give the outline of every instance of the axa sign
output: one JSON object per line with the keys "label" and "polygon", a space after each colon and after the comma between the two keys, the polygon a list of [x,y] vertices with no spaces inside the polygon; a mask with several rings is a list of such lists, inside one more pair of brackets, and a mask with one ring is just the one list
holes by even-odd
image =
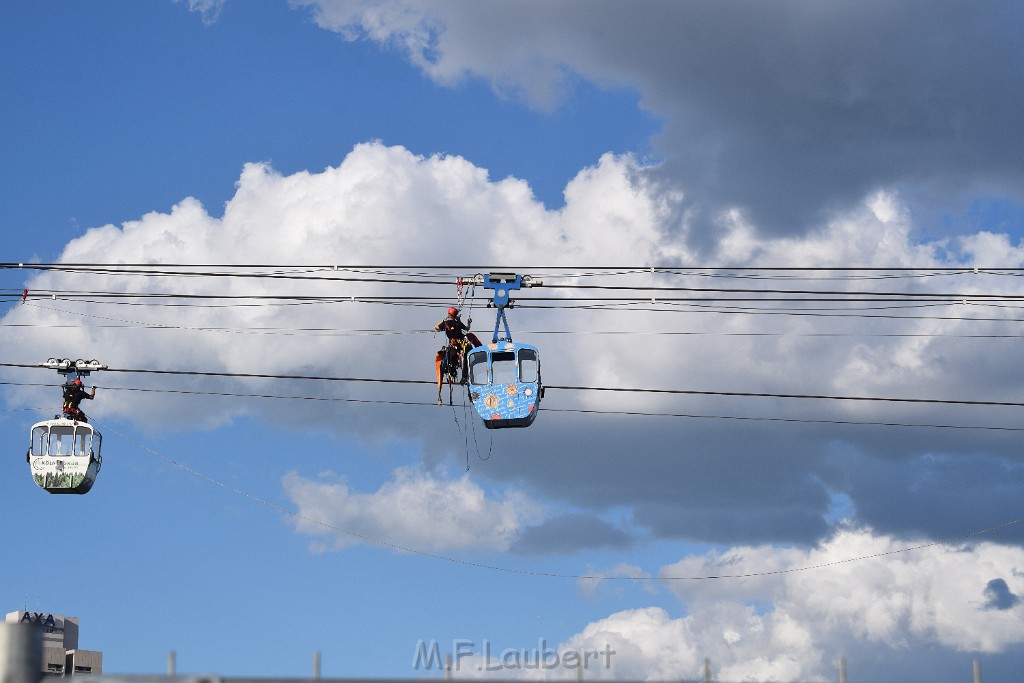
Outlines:
{"label": "axa sign", "polygon": [[56,628],[56,623],[52,614],[45,614],[33,612],[25,612],[21,618],[20,623],[28,623],[43,626],[43,627]]}

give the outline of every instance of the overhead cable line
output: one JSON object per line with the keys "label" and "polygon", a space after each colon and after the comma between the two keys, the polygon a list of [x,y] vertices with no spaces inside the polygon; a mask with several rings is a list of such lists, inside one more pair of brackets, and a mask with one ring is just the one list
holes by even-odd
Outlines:
{"label": "overhead cable line", "polygon": [[[158,264],[6,264],[0,264],[0,269],[12,268],[87,274],[170,277],[261,278],[329,282],[449,285],[451,280],[426,280],[421,278],[439,276],[442,268],[434,268],[432,273],[410,273],[397,267],[382,272],[381,267],[321,266],[261,266],[273,271],[237,272],[241,269],[259,267],[249,266]],[[887,295],[948,298],[962,298],[967,295],[956,293],[835,292],[810,290],[752,290],[736,288],[716,288],[639,285],[562,284],[548,282],[547,288],[665,292],[774,292],[798,294],[868,295],[872,296]],[[917,272],[922,269],[850,268],[706,268],[692,269],[651,267],[646,269],[617,270],[614,275],[656,274],[683,277],[701,277],[708,274],[700,271],[733,271],[746,273],[759,271],[844,272]],[[929,271],[979,275],[1006,274],[1022,269],[983,269],[961,268],[925,269]],[[801,279],[855,279],[849,277],[811,278],[805,276]],[[363,273],[362,278],[337,273]],[[716,272],[715,277],[739,277]],[[466,266],[462,269],[480,269],[480,266]],[[383,272],[391,273],[391,277],[380,277]],[[545,272],[545,268],[527,270]],[[742,279],[752,279],[748,273]],[[574,276],[562,274],[563,279]],[[375,273],[378,277],[366,277]],[[421,270],[427,267],[415,267]]]}
{"label": "overhead cable line", "polygon": [[[275,326],[245,327],[190,326],[141,321],[116,322],[91,324],[73,323],[12,323],[0,322],[0,327],[54,329],[106,329],[217,332],[238,334],[300,336],[399,336],[436,334],[436,330],[419,328],[407,329],[312,327],[281,327]],[[932,333],[815,332],[788,331],[782,332],[754,332],[643,330],[563,330],[523,329],[518,333],[527,336],[604,336],[687,337],[762,337],[769,338],[786,337],[809,338],[933,338],[968,339],[1024,339],[1023,334],[971,334],[938,332]]]}
{"label": "overhead cable line", "polygon": [[[864,396],[851,396],[812,394],[725,391],[685,389],[663,389],[554,385],[545,384],[545,390],[584,391],[649,394],[798,399],[867,402],[890,402],[916,404],[959,405],[1015,407],[1024,407],[1024,402],[1006,401]],[[146,369],[111,368],[104,369],[104,373],[133,373],[159,375],[217,377],[255,379],[302,380],[340,382],[424,385],[436,385],[435,381],[427,380],[299,375]],[[0,367],[35,369],[40,366],[34,364],[0,363]]]}
{"label": "overhead cable line", "polygon": [[[875,298],[882,297],[936,299],[993,299],[1022,298],[1017,295],[953,292],[880,291],[868,290],[763,288],[671,286],[627,284],[623,285],[581,284],[561,284],[548,280],[544,285],[545,289],[600,291],[667,292],[685,292],[697,294],[710,294],[717,293],[730,295],[745,294],[762,296],[769,294],[787,295],[801,298],[812,297],[866,297]],[[448,280],[429,280],[368,277],[355,278],[349,277],[274,274],[263,275],[228,273],[217,275],[225,277],[252,277],[297,280],[322,283],[344,282],[348,284],[386,284],[451,286],[452,282]],[[63,292],[59,290],[38,289],[28,292],[33,296],[69,295],[82,296],[86,295],[101,296],[115,295],[132,296],[177,296],[173,293],[162,294],[147,292]],[[196,276],[195,273],[169,271],[148,273],[132,272],[127,274],[152,277],[175,276]],[[24,292],[8,290],[10,296],[23,296]]]}
{"label": "overhead cable line", "polygon": [[[850,420],[707,414],[622,410],[558,408],[544,407],[545,413],[688,419],[787,423],[792,424],[889,427],[904,428],[992,431],[1005,432],[1024,432],[1024,427],[1011,427],[995,425],[971,425],[936,423],[887,422],[862,420]],[[249,398],[275,400],[287,400],[370,405],[408,406],[437,408],[436,401],[406,401],[341,397],[229,392],[170,389],[166,388],[122,387],[102,385],[102,390],[193,396],[207,396],[217,398]],[[56,387],[52,384],[0,381],[1,386],[44,387]]]}
{"label": "overhead cable line", "polygon": [[[844,303],[848,304],[889,303],[918,304],[922,302],[945,305],[957,305],[966,303],[995,304],[1015,303],[1024,304],[1024,294],[934,294],[928,293],[852,292],[847,295],[840,292],[824,292],[819,296],[809,296],[816,292],[797,290],[701,290],[691,288],[695,296],[633,296],[567,297],[537,295],[515,301],[517,307],[538,308],[537,302],[561,302],[560,308],[581,307],[588,304],[617,305],[623,304],[726,303]],[[102,300],[162,301],[289,302],[321,303],[376,302],[428,302],[434,305],[443,305],[449,297],[433,295],[290,294],[233,294],[120,291],[32,290],[27,294],[18,293],[0,296],[0,300],[15,301],[54,299],[98,303]]]}
{"label": "overhead cable line", "polygon": [[[524,307],[534,310],[581,310],[602,312],[698,313],[725,315],[761,315],[774,316],[901,320],[936,320],[974,322],[1024,322],[1024,319],[969,316],[944,316],[940,315],[922,316],[866,313],[862,311],[899,310],[944,307],[945,303],[917,303],[898,306],[878,306],[813,308],[803,307],[797,309],[775,308],[770,309],[690,303],[682,305],[677,303],[666,304],[662,301],[660,306],[633,303],[560,305],[528,304]],[[78,301],[65,303],[87,303],[99,305],[139,306],[149,306],[179,308],[227,308],[314,305],[320,303],[350,303],[431,308],[447,305],[451,299],[442,299],[415,302],[369,301],[356,297],[342,297],[335,301],[323,302],[312,301],[275,303],[269,302],[246,303],[234,302],[221,304],[167,303],[124,301]],[[22,305],[34,306],[66,314],[107,319],[116,319],[82,312],[47,308],[31,302],[26,302]],[[969,303],[973,307],[998,307],[994,304]]]}
{"label": "overhead cable line", "polygon": [[683,266],[667,264],[602,265],[567,266],[563,265],[429,264],[387,265],[365,264],[276,264],[258,263],[254,264],[162,263],[145,262],[135,263],[59,262],[45,263],[0,262],[0,269],[46,270],[77,269],[142,269],[165,268],[240,269],[270,269],[274,271],[298,270],[319,271],[379,271],[383,272],[408,271],[433,272],[535,271],[549,273],[588,271],[603,274],[618,272],[629,274],[646,273],[688,274],[733,272],[746,273],[763,271],[776,273],[811,272],[872,273],[978,274],[1013,274],[1024,273],[1024,267],[980,266],[729,266]]}

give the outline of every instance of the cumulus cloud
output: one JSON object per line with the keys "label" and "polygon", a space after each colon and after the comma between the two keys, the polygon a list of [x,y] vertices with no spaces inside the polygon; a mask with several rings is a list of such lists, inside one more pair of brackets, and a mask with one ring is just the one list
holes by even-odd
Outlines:
{"label": "cumulus cloud", "polygon": [[[636,268],[612,282],[635,286],[785,288],[855,291],[958,292],[968,304],[910,309],[758,310],[726,302],[582,306],[552,310],[529,305],[533,296],[590,297],[594,292],[559,286],[593,282],[585,267],[700,262],[673,228],[679,196],[663,193],[632,158],[607,155],[567,185],[565,208],[549,211],[515,177],[493,182],[485,170],[458,156],[415,156],[403,148],[370,143],[357,146],[337,167],[282,176],[267,164],[247,164],[220,218],[189,197],[167,212],[91,229],[67,245],[59,260],[69,263],[316,265],[306,280],[263,278],[198,278],[45,272],[27,280],[30,298],[4,315],[0,336],[11,362],[35,363],[52,356],[97,358],[113,368],[422,380],[424,385],[305,382],[246,377],[97,375],[101,390],[89,414],[170,428],[213,428],[248,415],[293,428],[328,425],[339,434],[371,443],[417,443],[428,471],[453,457],[477,424],[433,407],[433,355],[441,342],[429,332],[443,310],[369,304],[370,297],[421,296],[454,299],[455,284],[417,286],[345,281],[332,265],[452,263],[453,253],[463,263],[540,264],[565,268],[540,288],[521,295],[510,319],[517,337],[540,345],[545,382],[549,385],[950,398],[1016,401],[1024,374],[995,349],[1011,350],[1001,312],[973,295],[1017,293],[1017,278],[987,272],[914,278],[805,281],[722,279],[703,273],[672,275]],[[486,468],[493,481],[526,483],[535,497],[564,502],[570,516],[529,522],[508,547],[530,554],[554,549],[552,529],[574,527],[581,547],[621,548],[640,539],[681,539],[712,543],[815,542],[829,533],[835,497],[848,498],[850,514],[882,530],[951,537],[1002,522],[1024,476],[1015,444],[1003,431],[886,427],[876,423],[1006,427],[1017,419],[1012,409],[752,399],[549,390],[536,423],[528,429],[487,435],[498,452]],[[932,242],[915,242],[912,216],[897,193],[879,192],[802,236],[765,237],[740,213],[724,224],[715,262],[742,265],[812,263],[824,268],[857,264],[880,267],[990,266],[998,252],[1001,267],[1024,264],[1024,249],[1000,235],[982,233]],[[14,406],[56,403],[56,388],[9,387],[4,398]],[[684,415],[688,418],[580,414],[576,410]],[[218,298],[178,301],[142,297],[167,293]],[[475,330],[490,328],[492,313],[477,307]],[[962,501],[955,516],[935,505],[951,496]],[[73,296],[85,292],[121,292],[124,300]],[[607,522],[614,510],[628,514],[629,528]],[[223,395],[297,396],[304,400],[237,398]],[[11,371],[14,379],[38,383],[38,374]]]}
{"label": "cumulus cloud", "polygon": [[452,480],[444,480],[419,470],[404,468],[396,471],[394,479],[372,493],[353,492],[345,480],[334,477],[305,478],[293,472],[285,476],[283,482],[287,496],[296,508],[294,521],[297,532],[328,539],[313,546],[317,551],[336,550],[358,543],[381,543],[399,550],[435,551],[446,550],[507,550],[524,524],[537,517],[540,511],[538,504],[515,492],[511,492],[498,499],[490,499],[480,485],[465,476]]}
{"label": "cumulus cloud", "polygon": [[[714,680],[730,681],[751,680],[816,680],[809,672],[817,669],[818,654],[813,648],[813,639],[806,629],[784,616],[760,615],[750,606],[722,603],[702,609],[686,617],[673,617],[662,607],[648,607],[619,611],[585,626],[581,631],[548,650],[559,654],[558,660],[551,656],[541,662],[549,667],[508,667],[502,670],[503,677],[518,679],[575,679],[578,671],[563,662],[579,662],[587,680],[703,680],[706,658]],[[500,667],[502,651],[462,659],[460,676],[480,677]],[[526,654],[536,661],[536,656],[527,649]]]}
{"label": "cumulus cloud", "polygon": [[760,229],[792,233],[812,227],[836,207],[849,207],[874,190],[902,185],[921,199],[918,209],[933,201],[950,210],[976,192],[1021,203],[1021,141],[1019,116],[1024,75],[1014,29],[1020,18],[1015,3],[905,2],[896,7],[880,1],[842,4],[790,0],[768,4],[733,1],[706,3],[648,2],[640,5],[618,2],[423,3],[416,0],[292,0],[292,5],[310,10],[318,24],[351,40],[364,38],[403,49],[411,61],[439,83],[452,84],[471,77],[486,79],[500,93],[543,107],[556,107],[574,77],[584,77],[602,86],[636,88],[643,105],[665,122],[655,144],[665,164],[656,173],[687,193],[686,213],[705,235],[737,208],[753,218]]}
{"label": "cumulus cloud", "polygon": [[[664,607],[653,606],[619,611],[590,623],[552,649],[559,652],[610,653],[606,660],[594,657],[584,676],[604,680],[702,680],[706,661],[713,681],[833,681],[841,658],[847,655],[859,676],[884,677],[864,653],[885,661],[889,673],[901,670],[901,658],[921,651],[969,670],[969,658],[948,658],[948,651],[993,654],[1013,649],[1024,635],[1024,617],[1015,598],[1021,587],[1022,550],[991,543],[929,547],[900,553],[914,542],[850,527],[810,549],[755,546],[689,556],[660,570],[661,582],[681,600],[685,611],[677,617]],[[570,678],[576,672],[553,667],[548,671],[508,671],[511,678]],[[982,580],[993,573],[1003,573],[1008,579]]]}
{"label": "cumulus cloud", "polygon": [[[558,262],[611,263],[629,252],[660,260],[661,201],[640,190],[631,176],[632,159],[606,156],[594,168],[584,169],[568,188],[571,203],[561,212],[546,211],[521,180],[490,181],[486,171],[459,157],[418,157],[401,148],[372,143],[358,146],[337,168],[282,176],[265,164],[247,164],[238,180],[236,193],[218,219],[192,198],[183,199],[168,213],[150,213],[134,221],[91,229],[67,245],[60,258],[62,262],[187,263],[323,264],[424,263],[450,263],[454,244],[461,262],[531,262],[539,254],[558,254]],[[359,329],[430,330],[441,312],[363,304],[366,299],[396,293],[388,284],[333,282],[329,271],[324,281],[281,282],[271,279],[196,279],[43,273],[25,283],[33,294],[28,303],[6,314],[7,324],[38,326],[5,331],[11,352],[34,362],[38,356],[94,357],[117,368],[192,369],[271,374],[330,374],[331,368],[346,367],[355,375],[432,378],[436,340],[298,333],[302,329]],[[97,411],[154,421],[213,426],[260,408],[238,402],[211,411],[208,401],[190,398],[168,408],[172,396],[155,394],[95,407]],[[74,290],[218,297],[217,301],[196,306],[178,301],[144,307],[94,301],[73,304],[60,294]],[[271,381],[215,380],[220,390],[302,393],[294,384],[284,387]],[[333,406],[305,407],[296,411],[272,411],[286,420],[316,419],[335,410]],[[321,304],[285,300],[259,301],[259,297],[330,296],[349,301]],[[415,294],[454,298],[454,273],[449,287],[417,287]],[[83,324],[56,337],[50,330],[69,321]],[[42,401],[43,392],[26,390],[15,400]],[[193,377],[190,390],[214,387],[210,381]],[[55,300],[39,300],[40,291],[55,292]],[[346,389],[339,388],[329,397],[346,399]],[[422,355],[408,352],[415,345]]]}
{"label": "cumulus cloud", "polygon": [[[928,643],[970,652],[1000,652],[1024,639],[1024,614],[1008,599],[1021,590],[1021,572],[1024,553],[1020,548],[992,543],[934,545],[903,552],[921,543],[849,527],[810,549],[761,546],[736,547],[724,552],[689,557],[661,569],[660,576],[691,611],[709,603],[770,604],[772,619],[783,618],[818,629],[809,641],[818,648],[840,642],[845,638],[898,647]],[[693,578],[725,575],[747,578],[697,581]],[[989,578],[994,575],[1006,576],[1001,586]],[[999,611],[990,609],[994,600],[1005,607]]]}

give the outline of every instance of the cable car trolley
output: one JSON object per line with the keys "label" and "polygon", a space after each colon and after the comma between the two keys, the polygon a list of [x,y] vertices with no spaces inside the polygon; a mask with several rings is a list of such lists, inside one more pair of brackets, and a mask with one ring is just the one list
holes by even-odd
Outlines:
{"label": "cable car trolley", "polygon": [[[85,494],[92,488],[102,465],[101,445],[103,436],[89,423],[82,412],[70,413],[65,409],[64,414],[34,424],[31,428],[29,449],[26,456],[35,484],[52,494]],[[39,366],[57,370],[65,379],[65,388],[93,372],[108,368],[95,360],[89,361],[51,358]]]}
{"label": "cable car trolley", "polygon": [[[528,275],[522,276],[512,273],[492,273],[488,275],[475,275],[475,284],[494,291],[493,300],[488,305],[497,309],[494,332],[490,343],[471,349],[468,353],[468,390],[475,409],[488,429],[530,426],[536,418],[540,403],[544,393],[541,377],[539,350],[535,346],[512,341],[505,310],[514,307],[509,292],[544,284]],[[504,336],[498,337],[503,324]]]}

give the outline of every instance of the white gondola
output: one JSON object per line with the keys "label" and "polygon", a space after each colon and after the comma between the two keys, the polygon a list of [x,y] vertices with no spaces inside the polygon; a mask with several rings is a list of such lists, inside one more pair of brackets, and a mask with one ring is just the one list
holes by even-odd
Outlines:
{"label": "white gondola", "polygon": [[67,419],[51,419],[32,425],[30,446],[26,457],[36,484],[52,494],[85,494],[92,488],[102,464],[101,447],[102,435],[88,423]]}
{"label": "white gondola", "polygon": [[[29,449],[26,456],[35,483],[49,493],[58,494],[85,494],[92,488],[102,464],[101,447],[102,435],[85,421],[74,419],[77,415],[65,409],[64,416],[36,423],[31,428]],[[65,387],[71,379],[70,375],[77,379],[87,377],[92,372],[108,369],[96,360],[72,360],[68,358],[50,358],[38,366],[56,370],[66,379]]]}

